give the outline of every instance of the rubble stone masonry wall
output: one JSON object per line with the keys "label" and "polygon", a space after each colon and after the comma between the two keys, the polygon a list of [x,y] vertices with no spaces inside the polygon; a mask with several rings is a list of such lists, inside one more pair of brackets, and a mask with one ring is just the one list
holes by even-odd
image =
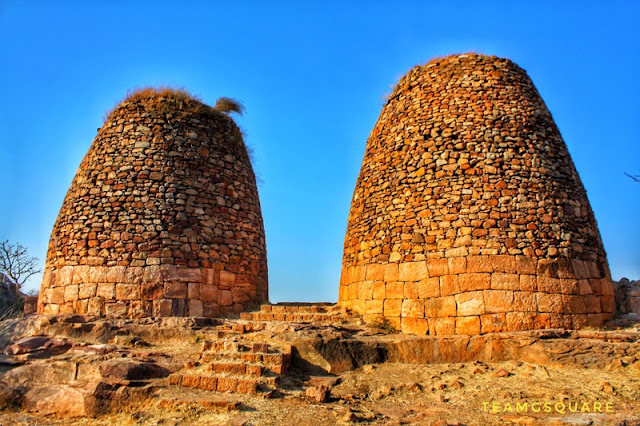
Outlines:
{"label": "rubble stone masonry wall", "polygon": [[268,300],[266,251],[264,231],[255,177],[240,131],[230,117],[190,98],[156,95],[126,101],[119,105],[101,128],[81,164],[66,196],[51,235],[37,311],[44,314],[72,313],[129,317],[166,316],[198,316],[212,317],[237,313],[252,305]]}
{"label": "rubble stone masonry wall", "polygon": [[457,333],[470,334],[555,327],[575,328],[600,325],[615,312],[613,285],[599,232],[582,183],[554,121],[526,72],[508,60],[473,54],[446,57],[415,68],[402,78],[387,102],[367,142],[363,163],[353,196],[345,241],[339,297],[340,304],[364,315],[369,322],[383,316],[402,332],[443,335]]}

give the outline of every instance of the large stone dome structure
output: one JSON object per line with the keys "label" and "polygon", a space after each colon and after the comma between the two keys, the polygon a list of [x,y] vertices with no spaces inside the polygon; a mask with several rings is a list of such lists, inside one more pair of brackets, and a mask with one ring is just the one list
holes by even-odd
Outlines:
{"label": "large stone dome structure", "polygon": [[382,316],[404,332],[435,335],[468,334],[560,327],[569,328],[600,325],[615,312],[612,282],[599,232],[586,193],[563,140],[549,112],[526,72],[509,60],[474,54],[465,54],[438,59],[410,71],[396,86],[370,135],[352,201],[345,240],[339,302],[371,320]]}
{"label": "large stone dome structure", "polygon": [[146,89],[135,93],[114,109],[98,133],[80,166],[65,198],[51,235],[37,311],[44,314],[71,313],[126,317],[175,316],[215,317],[237,313],[268,299],[265,236],[255,176],[241,132],[229,116],[190,97],[186,92],[162,89]]}

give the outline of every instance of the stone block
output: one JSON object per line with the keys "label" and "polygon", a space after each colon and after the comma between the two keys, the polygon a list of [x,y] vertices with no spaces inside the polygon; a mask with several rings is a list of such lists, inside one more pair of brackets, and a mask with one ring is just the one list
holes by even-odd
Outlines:
{"label": "stone block", "polygon": [[217,389],[217,377],[213,376],[202,376],[200,379],[199,388],[210,391],[216,391]]}
{"label": "stone block", "polygon": [[138,284],[142,283],[144,279],[145,267],[126,267],[124,274],[123,282],[127,283],[131,283]]}
{"label": "stone block", "polygon": [[73,302],[77,300],[78,300],[79,292],[79,286],[77,285],[67,285],[64,289],[64,301],[67,302]]}
{"label": "stone block", "polygon": [[187,299],[187,283],[181,282],[175,283],[164,283],[164,297],[172,299]]}
{"label": "stone block", "polygon": [[585,261],[584,264],[589,278],[603,278],[603,274],[600,271],[600,269],[597,263],[588,261]]}
{"label": "stone block", "polygon": [[613,296],[602,296],[601,300],[602,308],[602,312],[605,313],[616,313],[615,300]]}
{"label": "stone block", "polygon": [[218,293],[218,304],[222,307],[229,306],[233,305],[232,295],[231,291],[227,290],[220,290]]}
{"label": "stone block", "polygon": [[568,295],[563,295],[564,313],[567,314],[586,314],[586,309],[583,297],[582,296]]}
{"label": "stone block", "polygon": [[512,306],[514,297],[514,292],[509,290],[484,290],[484,300],[486,313],[495,313],[508,312],[512,310]]}
{"label": "stone block", "polygon": [[402,333],[420,335],[425,335],[429,333],[429,327],[428,320],[423,318],[401,318],[401,329]]}
{"label": "stone block", "polygon": [[367,300],[365,303],[365,314],[368,315],[382,315],[384,311],[384,301],[382,300]]}
{"label": "stone block", "polygon": [[79,285],[79,289],[78,298],[81,299],[88,299],[96,296],[97,284],[95,283],[89,283],[85,284],[81,284]]}
{"label": "stone block", "polygon": [[52,289],[51,296],[51,303],[58,305],[60,305],[64,303],[65,295],[65,288],[63,287],[55,287]]}
{"label": "stone block", "polygon": [[424,318],[425,314],[425,304],[424,300],[418,299],[404,299],[402,303],[402,317],[415,318]]}
{"label": "stone block", "polygon": [[248,394],[256,394],[258,385],[257,381],[253,379],[238,379],[237,383],[237,387],[236,391],[239,393]]}
{"label": "stone block", "polygon": [[107,316],[122,317],[127,317],[128,305],[124,302],[110,302],[104,304],[105,313]]}
{"label": "stone block", "polygon": [[106,267],[106,283],[122,283],[124,280],[124,276],[126,268],[127,267],[121,266]]}
{"label": "stone block", "polygon": [[572,328],[576,330],[582,329],[588,326],[589,326],[588,316],[585,314],[576,314],[571,316]]}
{"label": "stone block", "polygon": [[459,275],[441,275],[439,278],[440,292],[441,296],[455,295],[461,292],[459,281]]}
{"label": "stone block", "polygon": [[116,300],[124,301],[131,300],[138,300],[141,298],[140,291],[140,284],[115,284],[115,296]]}
{"label": "stone block", "polygon": [[491,283],[491,274],[487,273],[468,273],[459,276],[459,286],[461,292],[490,289]]}
{"label": "stone block", "polygon": [[547,315],[530,312],[506,312],[507,327],[509,331],[527,330],[543,328],[549,328],[550,326]]}
{"label": "stone block", "polygon": [[418,284],[417,282],[405,282],[404,285],[404,299],[419,299]]}
{"label": "stone block", "polygon": [[383,279],[385,282],[389,282],[398,281],[399,275],[399,264],[395,263],[391,263],[389,264],[385,264],[384,267],[384,272]]}
{"label": "stone block", "polygon": [[235,392],[237,388],[237,379],[232,377],[218,377],[217,384],[217,391],[222,392]]}
{"label": "stone block", "polygon": [[358,291],[358,297],[356,298],[363,300],[373,300],[373,281],[365,281],[361,283],[360,284]]}
{"label": "stone block", "polygon": [[358,294],[360,283],[361,282],[357,282],[350,285],[349,284],[348,293],[348,299],[350,300],[354,300],[358,298]]}
{"label": "stone block", "polygon": [[463,274],[467,272],[466,264],[467,265],[466,257],[454,257],[452,258],[448,258],[448,268],[450,274]]}
{"label": "stone block", "polygon": [[601,296],[593,295],[585,295],[584,300],[586,312],[589,314],[598,314],[602,312]]}
{"label": "stone block", "polygon": [[404,282],[386,282],[385,294],[387,299],[400,299],[404,298]]}
{"label": "stone block", "polygon": [[80,265],[74,267],[72,280],[73,284],[91,283],[89,269],[90,267],[86,265]]}
{"label": "stone block", "polygon": [[454,296],[446,296],[444,297],[440,297],[428,299],[425,300],[425,317],[430,318],[434,318],[451,317],[456,316],[456,301]]}
{"label": "stone block", "polygon": [[202,280],[201,270],[198,268],[178,268],[176,272],[177,274],[177,281],[182,283],[195,282],[201,282]]}
{"label": "stone block", "polygon": [[520,276],[516,274],[494,273],[491,277],[491,290],[520,290]]}
{"label": "stone block", "polygon": [[87,314],[90,315],[101,316],[106,312],[104,307],[105,303],[104,298],[100,297],[95,297],[88,299]]}
{"label": "stone block", "polygon": [[116,295],[115,292],[115,284],[111,283],[99,283],[97,286],[96,295],[103,298],[107,300],[115,300]]}
{"label": "stone block", "polygon": [[[431,259],[427,261],[428,277],[438,277],[449,274],[448,259]],[[421,278],[426,278],[425,276]]]}
{"label": "stone block", "polygon": [[365,266],[365,280],[370,281],[384,281],[384,265],[378,264],[370,264]]}
{"label": "stone block", "polygon": [[583,295],[589,295],[593,294],[593,293],[589,280],[585,279],[581,279],[579,280],[578,281],[578,294]]}
{"label": "stone block", "polygon": [[559,278],[558,269],[559,265],[557,259],[539,259],[537,267],[537,275],[540,277]]}
{"label": "stone block", "polygon": [[537,292],[538,290],[537,277],[534,275],[520,275],[520,289],[523,291]]}
{"label": "stone block", "polygon": [[402,299],[388,299],[384,301],[384,317],[400,317],[402,310]]}
{"label": "stone block", "polygon": [[143,300],[149,300],[160,299],[164,297],[164,286],[162,282],[144,282],[140,284],[141,298]]}
{"label": "stone block", "polygon": [[199,283],[188,283],[187,286],[187,298],[190,299],[200,299],[200,288],[201,284]]}
{"label": "stone block", "polygon": [[[212,318],[219,317],[221,312],[220,307],[217,303],[213,302],[207,302],[203,303],[203,316],[208,318]],[[271,314],[265,314],[268,315],[273,315]]]}
{"label": "stone block", "polygon": [[507,255],[495,255],[490,257],[490,259],[493,271],[497,273],[515,274],[517,273],[516,258],[515,256]]}
{"label": "stone block", "polygon": [[555,314],[549,314],[550,328],[567,329],[572,329],[571,315]]}
{"label": "stone block", "polygon": [[516,273],[523,275],[536,275],[537,271],[537,260],[527,256],[520,255],[516,255],[515,258]]}
{"label": "stone block", "polygon": [[192,317],[203,317],[203,302],[200,300],[191,299],[188,303],[188,315]]}
{"label": "stone block", "polygon": [[460,316],[456,317],[455,328],[455,334],[472,335],[476,335],[480,334],[481,330],[480,316]]}
{"label": "stone block", "polygon": [[563,296],[559,294],[550,294],[538,292],[537,294],[536,292],[538,310],[539,312],[554,313],[560,314],[564,313],[564,305]]}
{"label": "stone block", "polygon": [[485,313],[483,295],[483,291],[473,291],[455,295],[455,297],[457,308],[457,315],[462,316],[468,316],[481,315]]}
{"label": "stone block", "polygon": [[73,283],[73,266],[65,266],[55,271],[55,285],[60,286],[65,286]]}
{"label": "stone block", "polygon": [[536,293],[532,292],[519,291],[515,291],[513,294],[514,296],[512,308],[513,311],[528,312],[537,312],[537,300]]}
{"label": "stone block", "polygon": [[578,295],[579,293],[579,287],[578,280],[574,279],[560,278],[561,293],[563,294],[572,295]]}
{"label": "stone block", "polygon": [[[163,278],[161,266],[157,265],[152,266],[148,266],[140,269],[144,269],[142,283],[160,283],[164,282],[164,278]],[[127,279],[131,279],[128,276]],[[133,268],[128,268],[131,269]],[[129,274],[124,274],[127,275]]]}
{"label": "stone block", "polygon": [[418,295],[420,299],[424,299],[436,297],[440,297],[440,280],[438,276],[433,278],[427,278],[418,282]]}
{"label": "stone block", "polygon": [[220,287],[223,288],[232,288],[235,283],[235,281],[236,277],[234,273],[226,270],[221,270],[219,274],[220,283]]}
{"label": "stone block", "polygon": [[614,296],[615,293],[613,284],[611,280],[607,279],[603,279],[599,280],[601,288],[601,294],[604,296]]}
{"label": "stone block", "polygon": [[429,319],[429,326],[431,335],[437,335],[441,336],[446,335],[453,335],[455,332],[455,318],[451,317],[445,318],[437,318]]}
{"label": "stone block", "polygon": [[386,297],[386,287],[385,282],[379,281],[375,282],[374,281],[373,290],[373,299],[376,300],[384,300]]}
{"label": "stone block", "polygon": [[537,276],[538,291],[541,292],[553,294],[561,294],[562,291],[561,280],[557,278],[553,278],[545,276]]}
{"label": "stone block", "polygon": [[421,261],[417,262],[407,262],[399,264],[399,276],[398,280],[403,282],[410,281],[417,282],[429,277],[426,261]]}
{"label": "stone block", "polygon": [[467,259],[467,272],[472,273],[493,272],[493,268],[491,262],[490,256],[468,256]]}
{"label": "stone block", "polygon": [[169,317],[173,315],[173,305],[171,299],[156,299],[152,301],[152,311],[154,317]]}
{"label": "stone block", "polygon": [[571,259],[571,265],[574,277],[577,279],[588,279],[589,275],[583,261],[579,259]]}
{"label": "stone block", "polygon": [[506,313],[498,313],[496,314],[488,314],[480,316],[481,328],[481,333],[495,333],[508,331],[506,317]]}

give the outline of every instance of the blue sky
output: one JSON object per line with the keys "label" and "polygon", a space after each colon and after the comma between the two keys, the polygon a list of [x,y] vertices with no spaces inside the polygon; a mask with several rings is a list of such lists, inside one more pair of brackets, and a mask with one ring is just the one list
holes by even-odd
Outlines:
{"label": "blue sky", "polygon": [[[250,2],[36,1],[0,0],[0,213],[0,238],[23,243],[44,264],[49,234],[75,171],[103,122],[103,115],[134,87],[165,84],[186,88],[211,105],[221,95],[243,100],[246,114],[237,120],[253,150],[266,231],[272,301],[336,301],[344,235],[350,202],[367,138],[383,106],[383,97],[406,71],[436,56],[470,51],[510,58],[528,72],[554,117],[584,183],[602,235],[614,278],[640,278],[640,186],[623,173],[640,174],[640,143],[636,128],[640,119],[638,71],[640,67],[640,2],[584,2],[491,2],[359,1]],[[39,288],[39,277],[33,278],[26,288]]]}

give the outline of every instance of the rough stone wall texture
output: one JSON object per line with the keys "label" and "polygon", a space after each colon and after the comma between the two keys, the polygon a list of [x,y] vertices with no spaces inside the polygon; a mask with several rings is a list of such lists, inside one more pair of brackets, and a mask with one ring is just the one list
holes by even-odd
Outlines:
{"label": "rough stone wall texture", "polygon": [[339,302],[372,320],[382,315],[401,331],[419,334],[468,334],[554,327],[576,328],[599,325],[615,312],[614,294],[606,256],[586,193],[554,121],[526,72],[509,60],[472,54],[443,58],[415,68],[402,78],[387,102],[369,138],[352,201],[345,240]]}
{"label": "rough stone wall texture", "polygon": [[101,128],[81,164],[66,196],[51,235],[37,311],[46,314],[71,313],[131,317],[162,316],[222,316],[240,312],[251,305],[268,300],[266,251],[264,231],[255,177],[240,130],[229,116],[178,92],[134,97],[120,104]]}

